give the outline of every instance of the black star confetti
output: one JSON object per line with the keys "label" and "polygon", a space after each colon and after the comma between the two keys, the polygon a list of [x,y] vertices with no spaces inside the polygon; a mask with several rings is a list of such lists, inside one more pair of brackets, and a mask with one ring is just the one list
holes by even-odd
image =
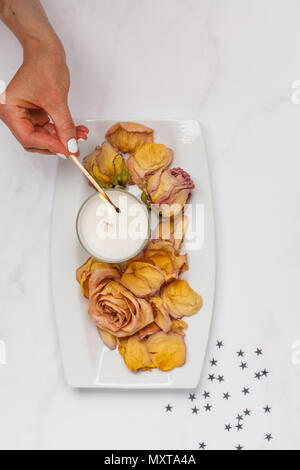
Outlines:
{"label": "black star confetti", "polygon": [[229,400],[231,397],[231,395],[227,392],[228,393],[223,393],[223,399]]}
{"label": "black star confetti", "polygon": [[216,378],[214,374],[210,374],[208,378],[208,381],[209,379],[212,383]]}
{"label": "black star confetti", "polygon": [[193,401],[192,402],[196,399],[196,395],[194,394],[189,394],[189,400]]}
{"label": "black star confetti", "polygon": [[266,434],[265,439],[266,440],[269,442],[273,439],[272,434]]}
{"label": "black star confetti", "polygon": [[166,412],[172,412],[172,408],[174,408],[168,404],[165,408],[166,410]]}
{"label": "black star confetti", "polygon": [[212,406],[208,404],[207,405],[206,404],[204,408],[206,412],[210,412],[212,408]]}
{"label": "black star confetti", "polygon": [[241,451],[244,449],[241,445],[237,445],[239,446],[236,446],[236,450]]}
{"label": "black star confetti", "polygon": [[239,423],[234,427],[236,427],[238,431],[244,430],[243,429],[243,424]]}
{"label": "black star confetti", "polygon": [[244,357],[244,355],[245,353],[241,350],[237,352],[238,357]]}
{"label": "black star confetti", "polygon": [[217,341],[216,347],[217,346],[220,350],[223,346],[224,347],[223,341]]}
{"label": "black star confetti", "polygon": [[204,392],[202,396],[205,398],[203,399],[206,399],[210,398],[210,393],[205,391]]}
{"label": "black star confetti", "polygon": [[210,363],[212,367],[217,366],[218,362],[218,361],[213,358],[210,362]]}
{"label": "black star confetti", "polygon": [[244,412],[244,415],[247,416],[251,416],[251,410],[246,409]]}
{"label": "black star confetti", "polygon": [[260,372],[256,373],[255,374],[255,379],[260,380],[262,376]]}
{"label": "black star confetti", "polygon": [[238,415],[236,419],[238,421],[242,421],[243,420],[243,416],[242,415]]}
{"label": "black star confetti", "polygon": [[268,372],[265,368],[261,373],[262,376],[267,377],[269,373],[269,370]]}
{"label": "black star confetti", "polygon": [[242,391],[242,392],[245,396],[250,394],[250,389],[248,388],[244,388]]}
{"label": "black star confetti", "polygon": [[263,354],[263,350],[258,348],[257,349],[255,352],[256,355],[258,356],[262,356]]}
{"label": "black star confetti", "polygon": [[242,362],[240,365],[240,367],[243,371],[244,370],[248,368],[247,363]]}
{"label": "black star confetti", "polygon": [[198,414],[199,410],[196,406],[195,407],[190,410],[192,410],[192,414]]}
{"label": "black star confetti", "polygon": [[205,443],[203,442],[204,443],[199,443],[199,449],[201,450],[205,450],[206,446],[207,447]]}
{"label": "black star confetti", "polygon": [[221,383],[225,381],[224,376],[220,376],[220,374],[217,379],[219,383]]}
{"label": "black star confetti", "polygon": [[232,428],[233,427],[229,424],[227,425],[225,425],[225,431],[226,431],[230,432]]}
{"label": "black star confetti", "polygon": [[271,412],[271,408],[267,405],[264,409],[265,413],[270,413]]}

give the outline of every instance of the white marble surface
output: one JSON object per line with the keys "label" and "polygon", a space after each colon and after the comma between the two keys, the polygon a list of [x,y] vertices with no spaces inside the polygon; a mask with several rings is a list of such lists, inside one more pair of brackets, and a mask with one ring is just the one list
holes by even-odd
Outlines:
{"label": "white marble surface", "polygon": [[[7,364],[0,367],[0,449],[63,449],[198,448],[198,442],[205,441],[209,448],[231,448],[239,443],[249,448],[300,448],[299,420],[300,416],[300,365],[291,363],[292,343],[300,338],[299,303],[300,236],[299,133],[300,107],[291,102],[291,83],[300,78],[299,29],[300,4],[297,0],[74,0],[44,0],[44,4],[52,21],[65,44],[72,76],[70,103],[74,117],[161,118],[199,118],[204,128],[212,177],[216,214],[218,258],[217,292],[214,324],[208,360],[216,354],[230,377],[230,388],[239,389],[239,370],[229,371],[235,352],[241,347],[247,350],[249,367],[258,367],[253,352],[260,345],[265,349],[261,364],[271,371],[270,377],[260,384],[260,390],[251,399],[256,410],[270,401],[273,410],[269,417],[252,417],[253,425],[239,434],[212,433],[216,418],[192,414],[186,393],[86,391],[70,390],[65,383],[57,337],[51,294],[49,253],[52,203],[56,173],[56,157],[31,156],[23,151],[4,126],[0,126],[1,153],[0,196],[1,227],[0,232],[0,341],[6,342]],[[0,24],[0,79],[8,82],[20,64],[21,50],[13,35]],[[221,356],[215,349],[215,340],[222,338],[226,346]],[[274,439],[269,445],[263,440],[264,432],[272,432]],[[174,405],[172,414],[163,412],[167,403]],[[199,391],[207,387],[206,370]]]}

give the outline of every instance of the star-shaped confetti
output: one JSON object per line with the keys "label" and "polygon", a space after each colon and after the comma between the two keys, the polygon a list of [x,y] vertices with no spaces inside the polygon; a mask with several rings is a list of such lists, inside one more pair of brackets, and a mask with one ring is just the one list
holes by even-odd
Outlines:
{"label": "star-shaped confetti", "polygon": [[225,431],[226,431],[230,432],[232,428],[233,427],[229,424],[227,425],[225,425]]}
{"label": "star-shaped confetti", "polygon": [[204,392],[202,396],[205,398],[203,399],[206,399],[210,398],[210,393],[205,391]]}
{"label": "star-shaped confetti", "polygon": [[206,412],[210,412],[212,408],[212,406],[208,404],[204,406],[204,408]]}
{"label": "star-shaped confetti", "polygon": [[220,350],[223,346],[224,348],[224,344],[223,341],[217,341],[216,347],[217,346]]}
{"label": "star-shaped confetti", "polygon": [[247,369],[248,368],[247,363],[241,362],[240,366],[239,367],[243,370]]}
{"label": "star-shaped confetti", "polygon": [[270,413],[271,411],[271,406],[270,408],[267,404],[266,407],[264,409],[265,413]]}
{"label": "star-shaped confetti", "polygon": [[201,450],[205,450],[205,449],[207,446],[204,442],[203,443],[199,443],[199,449]]}
{"label": "star-shaped confetti", "polygon": [[269,370],[268,372],[265,368],[261,373],[262,376],[267,377],[269,373]]}
{"label": "star-shaped confetti", "polygon": [[174,408],[172,406],[168,404],[165,408],[166,410],[166,412],[172,412],[172,408]]}
{"label": "star-shaped confetti", "polygon": [[246,352],[244,352],[241,350],[237,352],[238,357],[242,357],[243,358],[245,353]]}
{"label": "star-shaped confetti", "polygon": [[255,373],[255,379],[260,380],[262,376],[260,372],[256,372],[258,373]]}
{"label": "star-shaped confetti", "polygon": [[266,434],[265,439],[266,440],[269,442],[273,439],[272,434]]}
{"label": "star-shaped confetti", "polygon": [[227,393],[223,393],[223,399],[228,400],[232,397],[231,396],[227,391]]}
{"label": "star-shaped confetti", "polygon": [[198,414],[199,410],[196,406],[193,408],[191,408],[192,412],[192,414]]}
{"label": "star-shaped confetti", "polygon": [[244,449],[240,444],[237,446],[236,445],[236,450],[241,451]]}
{"label": "star-shaped confetti", "polygon": [[217,379],[219,383],[221,383],[225,381],[224,376],[219,375]]}
{"label": "star-shaped confetti", "polygon": [[250,394],[250,389],[245,387],[244,388],[242,391],[242,392],[245,396]]}
{"label": "star-shaped confetti", "polygon": [[213,358],[210,362],[210,363],[212,367],[217,366],[218,362],[218,361]]}
{"label": "star-shaped confetti", "polygon": [[251,410],[247,409],[244,411],[244,415],[247,416],[251,416]]}
{"label": "star-shaped confetti", "polygon": [[258,357],[263,355],[263,350],[258,348],[257,349],[255,352],[255,353]]}
{"label": "star-shaped confetti", "polygon": [[243,424],[240,423],[240,422],[234,427],[236,427],[238,431],[244,430],[243,429]]}
{"label": "star-shaped confetti", "polygon": [[243,416],[242,415],[238,415],[236,419],[238,421],[242,421],[243,420]]}
{"label": "star-shaped confetti", "polygon": [[193,401],[192,402],[196,399],[196,395],[194,394],[189,394],[189,400]]}
{"label": "star-shaped confetti", "polygon": [[209,374],[208,381],[209,379],[212,383],[216,378],[214,374],[213,374]]}

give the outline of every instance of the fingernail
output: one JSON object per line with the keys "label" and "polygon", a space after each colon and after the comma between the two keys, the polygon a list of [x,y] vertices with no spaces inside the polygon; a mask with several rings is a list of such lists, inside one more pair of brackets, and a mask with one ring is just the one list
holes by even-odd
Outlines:
{"label": "fingernail", "polygon": [[56,154],[56,155],[61,158],[66,159],[67,159],[66,155],[59,153]]}
{"label": "fingernail", "polygon": [[86,139],[80,138],[79,137],[78,142],[86,142]]}
{"label": "fingernail", "polygon": [[78,146],[77,142],[75,138],[69,140],[67,146],[68,144],[68,149],[70,153],[74,154],[78,152]]}

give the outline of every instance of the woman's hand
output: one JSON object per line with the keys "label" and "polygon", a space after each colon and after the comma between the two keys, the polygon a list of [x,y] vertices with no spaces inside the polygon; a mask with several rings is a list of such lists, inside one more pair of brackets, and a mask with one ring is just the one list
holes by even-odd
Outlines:
{"label": "woman's hand", "polygon": [[45,42],[38,39],[30,39],[24,46],[24,62],[6,89],[6,104],[0,105],[0,117],[27,151],[50,154],[58,154],[62,156],[67,156],[71,153],[79,155],[77,143],[78,139],[87,140],[88,129],[84,126],[75,127],[68,106],[68,95],[70,83],[70,78],[63,47],[56,37],[50,43],[48,37]]}

